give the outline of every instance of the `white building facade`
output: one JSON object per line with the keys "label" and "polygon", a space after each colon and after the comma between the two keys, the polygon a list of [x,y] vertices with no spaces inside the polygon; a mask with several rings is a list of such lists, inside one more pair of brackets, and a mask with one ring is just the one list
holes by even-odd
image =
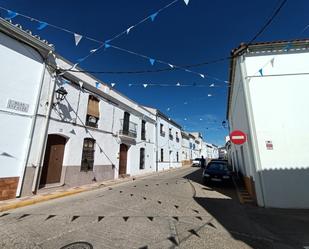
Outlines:
{"label": "white building facade", "polygon": [[232,164],[242,173],[248,191],[256,200],[259,206],[287,208],[309,208],[309,202],[309,168],[309,135],[308,131],[309,119],[306,113],[307,100],[309,99],[309,77],[307,73],[309,66],[309,59],[308,40],[301,41],[261,43],[247,46],[243,45],[233,51],[230,74],[231,87],[229,88],[228,109],[227,117],[229,121],[230,130],[242,130],[247,136],[247,142],[242,145],[231,145]]}

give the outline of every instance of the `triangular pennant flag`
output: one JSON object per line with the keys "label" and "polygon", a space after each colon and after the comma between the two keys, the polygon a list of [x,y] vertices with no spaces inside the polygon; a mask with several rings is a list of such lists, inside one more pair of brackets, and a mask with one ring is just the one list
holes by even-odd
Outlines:
{"label": "triangular pennant flag", "polygon": [[263,70],[262,67],[259,71],[260,75],[263,76]]}
{"label": "triangular pennant flag", "polygon": [[76,135],[76,133],[74,129],[73,128],[70,132],[71,134]]}
{"label": "triangular pennant flag", "polygon": [[187,121],[187,118],[184,118],[185,121]]}
{"label": "triangular pennant flag", "polygon": [[172,68],[174,68],[174,65],[170,64],[167,64]]}
{"label": "triangular pennant flag", "polygon": [[180,85],[179,81],[176,85],[176,86],[180,86]]}
{"label": "triangular pennant flag", "polygon": [[4,18],[8,20],[12,19],[18,15],[19,14],[10,10],[7,10],[7,16]]}
{"label": "triangular pennant flag", "polygon": [[149,58],[149,60],[152,66],[154,65],[155,61],[155,59]]}
{"label": "triangular pennant flag", "polygon": [[151,221],[153,221],[154,217],[150,216],[146,217]]}
{"label": "triangular pennant flag", "polygon": [[104,45],[105,49],[110,48],[112,46],[110,44],[106,43]]}
{"label": "triangular pennant flag", "polygon": [[103,153],[103,151],[101,147],[99,147],[100,151],[100,153]]}
{"label": "triangular pennant flag", "polygon": [[116,84],[117,83],[111,83],[111,85],[113,88]]}
{"label": "triangular pennant flag", "polygon": [[127,85],[130,87],[133,85],[131,83]]}
{"label": "triangular pennant flag", "polygon": [[198,120],[202,121],[204,119],[201,118]]}
{"label": "triangular pennant flag", "polygon": [[205,78],[205,75],[204,74],[200,74],[201,77],[204,78]]}
{"label": "triangular pennant flag", "polygon": [[211,94],[206,95],[209,97],[210,97],[213,95]]}
{"label": "triangular pennant flag", "polygon": [[81,216],[72,216],[71,221],[72,222]]}
{"label": "triangular pennant flag", "polygon": [[274,59],[276,58],[272,58],[270,62],[272,67],[274,67]]}
{"label": "triangular pennant flag", "polygon": [[214,87],[216,85],[213,83],[208,87]]}
{"label": "triangular pennant flag", "polygon": [[143,86],[145,89],[148,85],[149,84],[143,84]]}
{"label": "triangular pennant flag", "polygon": [[200,237],[200,235],[193,229],[187,231],[189,232],[193,235],[198,236],[196,237]]}
{"label": "triangular pennant flag", "polygon": [[123,221],[128,222],[126,221],[130,218],[127,216],[126,216],[122,218],[125,220]]}
{"label": "triangular pennant flag", "polygon": [[126,31],[127,34],[129,34],[129,33],[134,26],[130,26],[132,27],[129,27]]}
{"label": "triangular pennant flag", "polygon": [[151,15],[150,16],[150,17],[153,22],[158,14],[158,12],[155,13]]}
{"label": "triangular pennant flag", "polygon": [[83,37],[82,35],[75,33],[74,34],[75,44],[77,47],[79,43]]}
{"label": "triangular pennant flag", "polygon": [[167,111],[170,111],[170,108],[168,106]]}
{"label": "triangular pennant flag", "polygon": [[95,83],[96,85],[97,90],[100,86],[100,83],[98,82]]}
{"label": "triangular pennant flag", "polygon": [[188,5],[190,0],[184,0],[185,4]]}
{"label": "triangular pennant flag", "polygon": [[90,50],[90,53],[94,53],[98,50],[97,49],[94,49]]}
{"label": "triangular pennant flag", "polygon": [[84,87],[83,86],[83,82],[79,81],[80,88]]}
{"label": "triangular pennant flag", "polygon": [[50,215],[44,220],[48,220],[55,217],[57,215]]}
{"label": "triangular pennant flag", "polygon": [[106,216],[98,216],[98,222],[99,222]]}
{"label": "triangular pennant flag", "polygon": [[20,219],[24,218],[28,216],[30,216],[30,214],[25,214],[21,215],[18,219]]}
{"label": "triangular pennant flag", "polygon": [[45,28],[45,27],[49,25],[45,22],[39,22],[39,27],[38,25],[37,30],[41,30]]}

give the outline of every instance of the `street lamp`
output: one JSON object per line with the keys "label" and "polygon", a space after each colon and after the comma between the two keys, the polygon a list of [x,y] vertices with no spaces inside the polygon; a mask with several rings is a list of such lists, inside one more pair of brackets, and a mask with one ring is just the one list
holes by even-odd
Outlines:
{"label": "street lamp", "polygon": [[59,103],[63,100],[64,100],[66,96],[68,93],[64,87],[62,87],[58,88],[55,92],[56,94],[56,98],[58,104]]}

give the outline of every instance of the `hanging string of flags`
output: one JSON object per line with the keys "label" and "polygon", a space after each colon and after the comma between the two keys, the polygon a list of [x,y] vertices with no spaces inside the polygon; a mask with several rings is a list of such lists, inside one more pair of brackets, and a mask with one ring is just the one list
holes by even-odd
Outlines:
{"label": "hanging string of flags", "polygon": [[[178,69],[186,71],[186,72],[195,74],[204,79],[207,78],[220,82],[229,83],[228,81],[220,79],[215,77],[191,70],[190,69],[157,59],[135,52],[110,44],[110,42],[124,35],[128,35],[132,29],[137,27],[139,25],[148,20],[154,21],[158,14],[169,7],[173,5],[180,0],[175,0],[161,8],[152,14],[143,19],[134,25],[132,25],[123,31],[111,38],[105,41],[101,41],[90,37],[85,35],[80,34],[58,26],[45,22],[39,20],[7,9],[2,7],[0,9],[7,11],[7,16],[4,18],[11,20],[17,16],[21,16],[32,21],[36,21],[38,24],[37,29],[42,30],[49,26],[54,28],[68,33],[73,34],[74,38],[75,46],[78,46],[82,39],[87,39],[95,42],[101,44],[97,48],[91,49],[87,55],[81,58],[77,59],[76,63],[69,69],[64,70],[66,71],[77,71],[76,68],[79,64],[83,62],[95,53],[99,51],[100,49],[105,48],[105,49],[112,48],[135,55],[143,58],[148,60],[151,66],[153,66],[157,63],[163,64],[168,66],[173,69]],[[189,4],[189,0],[183,0],[187,6]]]}
{"label": "hanging string of flags", "polygon": [[214,83],[208,84],[199,84],[195,83],[189,84],[183,84],[179,82],[178,83],[170,84],[149,83],[137,84],[139,83],[129,83],[128,86],[130,87],[135,86],[147,88],[148,87],[174,87],[178,88],[185,87],[190,87],[207,88],[214,88],[221,87],[226,88],[231,86],[227,85],[219,85]]}
{"label": "hanging string of flags", "polygon": [[[18,16],[20,16],[27,19],[31,21],[37,22],[38,26],[37,25],[37,30],[42,30],[47,27],[51,27],[71,34],[74,36],[75,46],[78,46],[82,39],[85,39],[101,44],[100,46],[95,49],[90,50],[90,54],[84,57],[79,59],[73,68],[74,68],[80,63],[84,61],[88,58],[93,54],[102,48],[108,48],[110,47],[109,43],[120,37],[124,35],[128,35],[134,27],[135,28],[150,19],[153,22],[159,13],[171,6],[180,1],[181,0],[175,0],[161,8],[152,14],[146,17],[137,23],[133,25],[130,26],[123,31],[117,34],[113,37],[105,41],[101,41],[90,37],[85,35],[79,34],[75,32],[69,30],[46,22],[41,21],[35,18],[19,13],[0,6],[0,10],[1,9],[7,12],[7,14],[5,18],[6,20],[10,20]],[[189,4],[189,0],[183,0],[186,5],[188,5]]]}

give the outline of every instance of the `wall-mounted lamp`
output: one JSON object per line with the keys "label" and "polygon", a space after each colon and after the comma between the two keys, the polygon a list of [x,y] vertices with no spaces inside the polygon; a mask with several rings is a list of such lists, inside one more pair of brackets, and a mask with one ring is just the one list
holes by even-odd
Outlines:
{"label": "wall-mounted lamp", "polygon": [[59,88],[55,91],[57,103],[55,105],[59,104],[62,100],[63,101],[68,93],[64,87],[61,87]]}

